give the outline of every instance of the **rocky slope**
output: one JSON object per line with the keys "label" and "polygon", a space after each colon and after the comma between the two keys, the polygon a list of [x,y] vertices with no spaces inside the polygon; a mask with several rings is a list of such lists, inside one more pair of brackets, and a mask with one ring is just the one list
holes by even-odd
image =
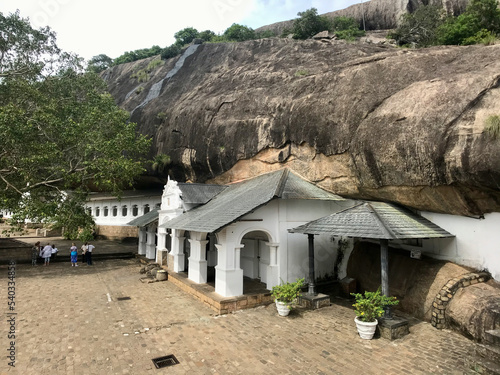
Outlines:
{"label": "rocky slope", "polygon": [[[500,46],[439,47],[419,50],[405,50],[388,46],[320,41],[297,41],[282,39],[266,39],[239,43],[206,44],[190,47],[185,55],[154,67],[150,59],[113,67],[105,73],[112,94],[122,107],[132,112],[132,120],[138,123],[141,132],[154,136],[153,154],[168,154],[172,159],[171,176],[178,180],[224,183],[287,166],[323,187],[346,197],[395,201],[417,209],[473,216],[500,210],[500,140],[492,138],[484,130],[485,119],[493,115],[500,115]],[[145,83],[131,76],[149,65],[151,70]]]}

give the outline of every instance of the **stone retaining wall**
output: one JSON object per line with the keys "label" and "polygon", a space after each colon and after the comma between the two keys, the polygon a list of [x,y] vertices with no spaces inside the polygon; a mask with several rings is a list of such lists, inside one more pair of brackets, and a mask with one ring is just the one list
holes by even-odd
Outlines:
{"label": "stone retaining wall", "polygon": [[469,273],[453,279],[449,280],[446,285],[442,288],[436,296],[432,305],[432,311],[431,324],[438,329],[442,329],[447,328],[446,316],[445,314],[446,308],[449,302],[453,297],[459,288],[462,288],[482,282],[488,281],[492,276],[486,272],[480,272],[478,273]]}
{"label": "stone retaining wall", "polygon": [[113,240],[122,240],[126,238],[138,238],[138,228],[134,226],[119,226],[101,225],[97,225],[96,230],[96,235],[100,236],[106,239]]}

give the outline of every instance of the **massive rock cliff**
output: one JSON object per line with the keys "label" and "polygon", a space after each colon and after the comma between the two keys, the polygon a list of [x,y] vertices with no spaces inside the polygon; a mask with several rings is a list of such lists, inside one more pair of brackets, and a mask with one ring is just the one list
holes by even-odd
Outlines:
{"label": "massive rock cliff", "polygon": [[[392,29],[396,27],[402,15],[406,13],[411,13],[421,5],[434,5],[441,6],[449,15],[457,15],[463,12],[470,0],[372,0],[362,3],[356,4],[344,9],[323,14],[331,18],[342,16],[355,18],[360,24],[365,26],[366,30],[382,30]],[[293,25],[293,20],[289,20],[260,27],[256,31],[272,30],[277,35],[281,35],[285,29],[291,29]]]}
{"label": "massive rock cliff", "polygon": [[[122,107],[132,112],[132,120],[139,124],[140,131],[154,137],[153,154],[168,154],[172,159],[170,174],[177,180],[224,183],[287,166],[326,189],[347,197],[395,201],[417,209],[473,216],[500,210],[500,139],[494,139],[484,129],[486,118],[500,114],[500,46],[439,47],[419,50],[407,50],[386,46],[319,41],[297,41],[282,39],[265,39],[240,43],[205,44],[188,48],[182,56],[155,67],[150,59],[117,66],[105,72],[111,92]],[[151,71],[143,83],[131,76],[149,65]]]}

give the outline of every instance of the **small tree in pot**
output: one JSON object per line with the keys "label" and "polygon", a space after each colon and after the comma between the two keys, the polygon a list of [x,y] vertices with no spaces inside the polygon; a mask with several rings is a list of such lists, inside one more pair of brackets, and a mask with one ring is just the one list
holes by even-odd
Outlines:
{"label": "small tree in pot", "polygon": [[275,300],[279,315],[283,316],[287,316],[292,308],[291,304],[292,304],[300,294],[300,290],[304,282],[304,278],[298,279],[294,282],[288,282],[284,283],[281,279],[281,284],[273,287],[271,293]]}
{"label": "small tree in pot", "polygon": [[371,339],[375,332],[376,326],[378,323],[377,319],[383,315],[386,307],[396,305],[400,302],[394,297],[390,297],[382,295],[379,288],[376,292],[371,292],[365,291],[364,295],[359,293],[351,293],[355,298],[355,304],[353,304],[356,314],[355,321],[361,338],[366,339]]}

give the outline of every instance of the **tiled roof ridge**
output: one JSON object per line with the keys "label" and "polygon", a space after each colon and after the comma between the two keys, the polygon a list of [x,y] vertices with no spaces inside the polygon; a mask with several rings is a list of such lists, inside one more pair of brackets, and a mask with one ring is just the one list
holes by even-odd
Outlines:
{"label": "tiled roof ridge", "polygon": [[281,170],[282,174],[278,183],[277,186],[274,196],[279,198],[283,196],[283,193],[287,182],[288,176],[289,178],[290,170],[287,168],[285,168]]}
{"label": "tiled roof ridge", "polygon": [[370,202],[365,202],[365,205],[371,210],[378,220],[376,220],[377,224],[379,224],[379,227],[389,236],[386,238],[397,238],[397,236],[394,231],[391,230],[386,224],[384,219],[379,214],[376,209],[372,206]]}

